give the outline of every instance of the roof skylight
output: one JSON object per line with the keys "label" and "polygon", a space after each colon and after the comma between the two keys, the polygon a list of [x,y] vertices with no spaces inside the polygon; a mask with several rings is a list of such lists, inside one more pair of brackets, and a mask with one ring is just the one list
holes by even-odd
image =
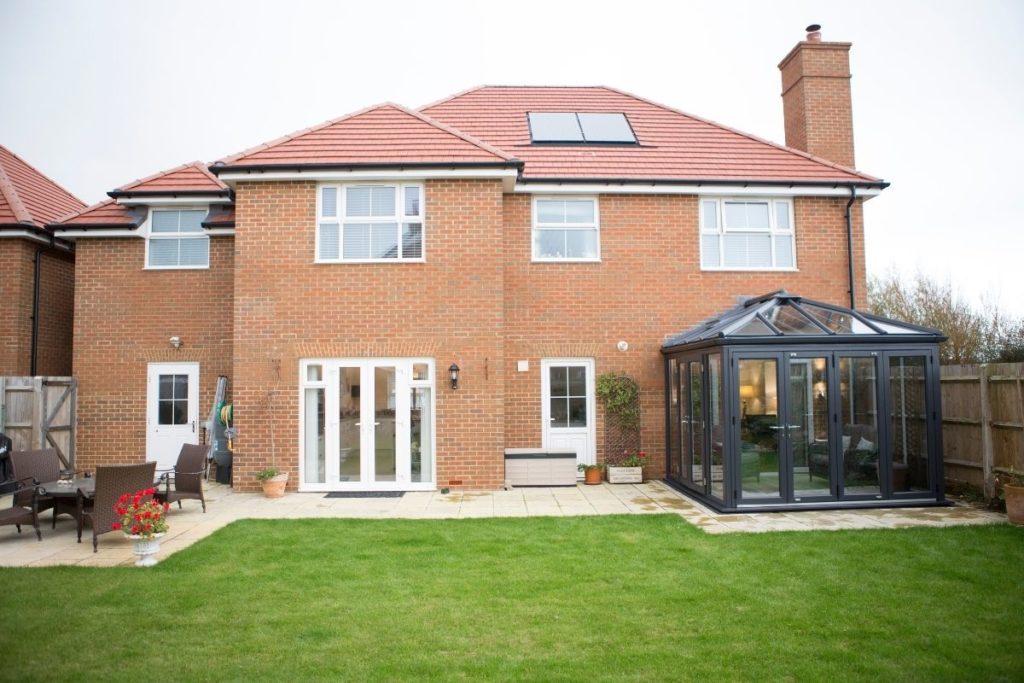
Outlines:
{"label": "roof skylight", "polygon": [[634,144],[638,141],[625,115],[621,113],[561,112],[529,112],[528,117],[532,143],[611,143]]}

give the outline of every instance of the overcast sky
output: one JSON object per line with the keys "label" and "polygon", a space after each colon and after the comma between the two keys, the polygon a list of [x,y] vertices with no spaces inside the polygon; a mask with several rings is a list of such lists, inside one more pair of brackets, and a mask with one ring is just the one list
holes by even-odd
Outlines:
{"label": "overcast sky", "polygon": [[611,85],[775,141],[784,142],[778,63],[812,22],[822,24],[824,40],[850,41],[857,167],[893,185],[866,205],[868,269],[875,274],[891,268],[946,278],[973,300],[988,293],[1014,314],[1024,315],[1024,235],[1022,183],[1024,179],[1024,1],[900,2],[596,2],[320,2],[304,1],[184,2],[0,0],[0,141],[90,204],[118,185],[193,160],[211,161],[289,132],[386,100],[415,108],[478,84]]}

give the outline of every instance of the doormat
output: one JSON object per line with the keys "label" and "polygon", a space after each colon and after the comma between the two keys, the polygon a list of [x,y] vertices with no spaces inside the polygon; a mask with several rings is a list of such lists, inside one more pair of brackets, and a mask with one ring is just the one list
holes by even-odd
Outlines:
{"label": "doormat", "polygon": [[405,494],[401,491],[366,491],[364,492],[330,492],[325,495],[325,498],[399,498]]}

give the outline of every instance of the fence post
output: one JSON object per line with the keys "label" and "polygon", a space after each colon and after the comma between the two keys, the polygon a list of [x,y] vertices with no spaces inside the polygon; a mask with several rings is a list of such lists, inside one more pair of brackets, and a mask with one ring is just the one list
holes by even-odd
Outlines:
{"label": "fence post", "polygon": [[45,418],[45,401],[43,380],[41,376],[34,376],[32,380],[33,393],[32,400],[32,421],[30,447],[33,449],[40,449],[45,448],[45,431],[43,428],[43,422]]}
{"label": "fence post", "polygon": [[991,418],[991,410],[988,381],[990,368],[989,364],[982,364],[979,369],[980,387],[980,417],[982,457],[982,466],[985,498],[991,501],[995,496],[995,481],[993,469],[994,459]]}

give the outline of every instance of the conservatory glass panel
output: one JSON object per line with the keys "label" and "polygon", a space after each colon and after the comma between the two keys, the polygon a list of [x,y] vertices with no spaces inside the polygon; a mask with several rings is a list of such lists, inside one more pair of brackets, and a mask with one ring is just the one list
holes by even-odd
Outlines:
{"label": "conservatory glass panel", "polygon": [[831,495],[830,424],[828,414],[828,378],[827,373],[828,359],[824,357],[809,358],[790,358],[789,363],[789,373],[788,420],[792,457],[793,497],[798,500],[803,497],[821,497]]}
{"label": "conservatory glass panel", "polygon": [[927,393],[926,357],[922,355],[909,356],[893,356],[889,358],[890,431],[892,440],[892,487],[894,493],[909,491],[930,491],[928,452],[928,427],[926,397]]}
{"label": "conservatory glass panel", "polygon": [[778,415],[779,396],[778,375],[778,362],[774,359],[749,358],[739,360],[738,369],[741,413],[740,428],[740,464],[741,495],[744,500],[771,498],[780,497],[779,454],[780,444],[779,440],[780,430]]}
{"label": "conservatory glass panel", "polygon": [[878,495],[880,490],[878,463],[880,451],[878,441],[877,386],[875,359],[870,357],[839,357],[840,407],[842,431],[841,441],[843,454],[842,473],[844,492],[847,496],[868,495]]}

